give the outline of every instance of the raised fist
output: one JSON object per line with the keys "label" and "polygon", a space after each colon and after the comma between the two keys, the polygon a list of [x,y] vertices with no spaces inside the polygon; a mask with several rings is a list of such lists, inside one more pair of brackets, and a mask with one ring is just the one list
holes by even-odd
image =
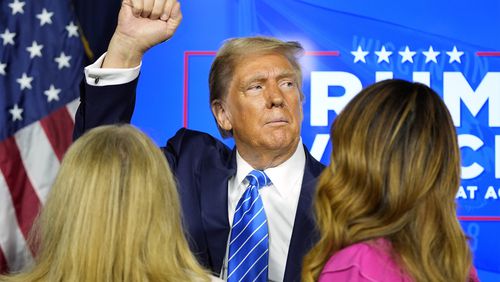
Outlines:
{"label": "raised fist", "polygon": [[138,65],[144,53],[150,48],[172,37],[180,23],[182,19],[182,14],[180,8],[180,3],[176,0],[123,0],[118,19],[118,23],[115,32],[108,48],[108,52],[102,68],[111,67],[117,68],[124,67],[133,67]]}

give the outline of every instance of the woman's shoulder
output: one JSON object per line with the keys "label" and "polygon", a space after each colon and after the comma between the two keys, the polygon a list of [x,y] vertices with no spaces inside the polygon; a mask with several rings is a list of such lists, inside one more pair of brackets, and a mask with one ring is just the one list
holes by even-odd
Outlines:
{"label": "woman's shoulder", "polygon": [[346,266],[350,266],[354,264],[359,265],[367,263],[370,264],[374,260],[378,261],[382,260],[385,261],[391,259],[391,246],[388,240],[381,239],[360,242],[350,245],[338,251],[330,258],[325,266],[325,269],[330,269],[335,270]]}
{"label": "woman's shoulder", "polygon": [[325,265],[321,274],[349,272],[358,272],[359,275],[364,277],[368,281],[410,281],[397,264],[393,258],[392,254],[392,250],[390,242],[384,239],[377,239],[364,242],[355,243],[339,251],[332,256]]}

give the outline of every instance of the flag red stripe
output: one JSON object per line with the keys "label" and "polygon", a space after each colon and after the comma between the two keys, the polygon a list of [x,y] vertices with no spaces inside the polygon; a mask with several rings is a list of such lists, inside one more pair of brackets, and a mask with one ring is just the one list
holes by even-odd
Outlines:
{"label": "flag red stripe", "polygon": [[3,253],[2,249],[0,247],[0,275],[3,274],[7,273],[8,270],[7,263],[5,256]]}
{"label": "flag red stripe", "polygon": [[67,148],[71,145],[72,139],[72,134],[74,123],[66,107],[64,106],[44,118],[40,120],[41,125],[44,131],[47,136],[57,158],[61,161]]}
{"label": "flag red stripe", "polygon": [[34,220],[41,206],[41,203],[28,177],[23,164],[19,150],[13,137],[11,137],[0,142],[0,170],[3,174],[11,195],[13,204],[15,211],[17,220],[23,236],[27,239],[30,230]]}

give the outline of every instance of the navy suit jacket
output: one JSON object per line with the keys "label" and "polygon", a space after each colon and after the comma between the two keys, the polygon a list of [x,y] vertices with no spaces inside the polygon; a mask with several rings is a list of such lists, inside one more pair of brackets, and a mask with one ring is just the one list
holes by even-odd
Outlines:
{"label": "navy suit jacket", "polygon": [[[178,181],[178,189],[182,206],[184,226],[191,249],[201,264],[212,270],[216,274],[220,273],[225,255],[230,228],[228,216],[228,180],[236,174],[236,149],[231,149],[217,139],[208,134],[182,128],[167,142],[166,146],[161,148],[167,158],[172,170]],[[81,93],[81,102],[76,115],[75,122],[74,139],[78,138],[87,130],[100,125],[130,122],[134,108],[137,79],[132,82],[122,85],[95,87],[85,84],[85,89]],[[316,180],[324,166],[313,158],[305,147],[306,161],[302,185],[290,243],[284,278],[284,281],[299,281],[302,262],[303,257],[317,240],[317,236],[312,211],[312,201],[315,189]]]}

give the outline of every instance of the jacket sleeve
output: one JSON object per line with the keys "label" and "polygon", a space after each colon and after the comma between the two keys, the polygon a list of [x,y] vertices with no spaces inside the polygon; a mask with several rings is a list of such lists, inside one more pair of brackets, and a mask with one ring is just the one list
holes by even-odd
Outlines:
{"label": "jacket sleeve", "polygon": [[136,89],[138,78],[125,84],[106,86],[94,86],[88,85],[83,79],[80,89],[80,103],[75,116],[75,124],[73,134],[73,140],[77,139],[87,131],[95,127],[102,125],[122,123],[130,123],[135,105],[136,93]]}

